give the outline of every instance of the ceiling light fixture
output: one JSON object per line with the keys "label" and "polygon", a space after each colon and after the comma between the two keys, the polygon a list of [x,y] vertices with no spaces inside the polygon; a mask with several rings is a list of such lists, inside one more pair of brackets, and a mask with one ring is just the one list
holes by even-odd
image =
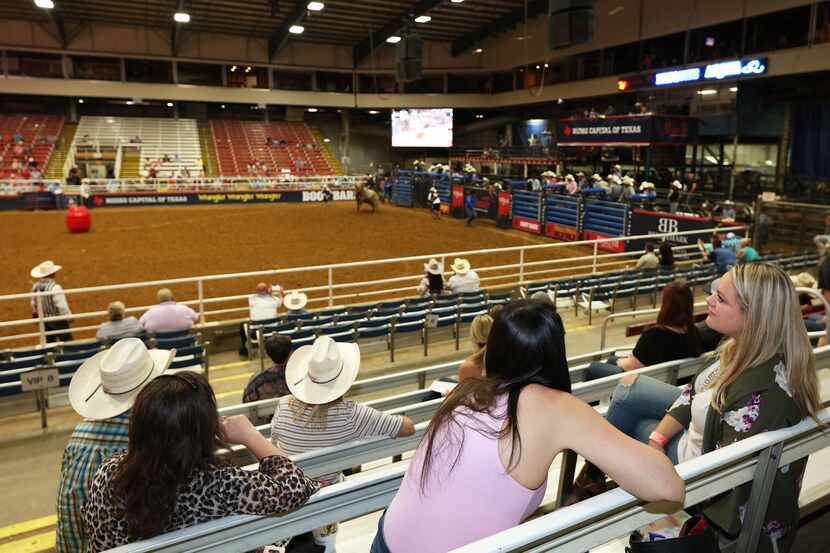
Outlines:
{"label": "ceiling light fixture", "polygon": [[126,103],[126,105],[130,105],[130,106],[134,104],[135,103],[131,100],[127,100]]}
{"label": "ceiling light fixture", "polygon": [[221,107],[221,109],[225,109],[226,107],[226,105],[222,104]]}
{"label": "ceiling light fixture", "polygon": [[312,1],[307,4],[307,9],[310,11],[320,11],[324,9],[325,5],[323,2],[316,1]]}
{"label": "ceiling light fixture", "polygon": [[427,23],[432,20],[431,16],[426,15],[422,15],[417,17],[413,20],[417,23]]}
{"label": "ceiling light fixture", "polygon": [[190,23],[191,17],[189,13],[181,11],[177,11],[172,18],[178,23]]}
{"label": "ceiling light fixture", "polygon": [[246,66],[245,71],[247,73],[251,72],[252,71],[252,67],[250,66]]}
{"label": "ceiling light fixture", "polygon": [[736,86],[732,87],[730,87],[729,90],[731,92],[736,92],[738,91],[738,87]]}
{"label": "ceiling light fixture", "polygon": [[166,103],[167,107],[174,107],[174,103],[172,102],[168,102]]}
{"label": "ceiling light fixture", "polygon": [[53,9],[54,7],[54,2],[51,0],[34,0],[34,3],[36,7],[44,9]]}
{"label": "ceiling light fixture", "polygon": [[237,69],[237,65],[232,65],[230,69],[231,72],[235,72]]}
{"label": "ceiling light fixture", "polygon": [[331,139],[329,138],[324,138],[323,141],[325,143],[330,143],[331,141]]}
{"label": "ceiling light fixture", "polygon": [[464,0],[451,0],[451,3],[455,3],[458,4],[463,3]]}
{"label": "ceiling light fixture", "polygon": [[401,41],[401,37],[396,35],[395,35],[388,37],[385,42],[392,44],[396,44]]}
{"label": "ceiling light fixture", "polygon": [[697,93],[699,95],[708,95],[717,94],[718,91],[715,89],[705,89],[701,90],[698,90]]}
{"label": "ceiling light fixture", "polygon": [[478,119],[483,119],[484,117],[484,115],[482,114],[476,114],[475,118],[476,117]]}
{"label": "ceiling light fixture", "polygon": [[289,29],[289,33],[294,34],[302,34],[305,30],[303,26],[299,25],[292,25]]}
{"label": "ceiling light fixture", "polygon": [[309,107],[311,108],[307,108],[307,112],[314,113],[318,112],[318,109],[313,107]]}
{"label": "ceiling light fixture", "polygon": [[376,115],[380,113],[378,110],[369,110],[368,114],[369,113],[371,115]]}
{"label": "ceiling light fixture", "polygon": [[85,103],[84,102],[84,99],[78,99],[78,103],[81,104]]}
{"label": "ceiling light fixture", "polygon": [[483,52],[483,48],[476,48],[474,51],[474,53],[479,54]]}

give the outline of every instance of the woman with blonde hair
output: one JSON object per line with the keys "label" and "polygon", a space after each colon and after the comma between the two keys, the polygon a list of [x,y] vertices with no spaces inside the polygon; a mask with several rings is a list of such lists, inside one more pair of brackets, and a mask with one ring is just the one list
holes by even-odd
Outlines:
{"label": "woman with blonde hair", "polygon": [[[760,433],[792,426],[807,416],[815,419],[820,402],[813,354],[792,282],[780,268],[764,263],[751,263],[734,267],[713,285],[713,292],[707,300],[708,310],[707,325],[727,337],[721,345],[715,362],[699,374],[693,383],[679,389],[646,376],[629,375],[623,378],[614,393],[606,418],[615,427],[663,452],[675,463],[683,462]],[[777,473],[758,548],[759,552],[787,552],[794,541],[798,520],[798,497],[801,479],[806,463],[806,458],[784,467]],[[709,522],[733,538],[740,532],[750,493],[750,482],[705,503],[703,513]],[[587,463],[577,481],[577,492],[573,499],[578,500],[605,489],[603,472]]]}
{"label": "woman with blonde hair", "polygon": [[460,383],[471,377],[483,376],[484,370],[484,361],[487,341],[493,322],[493,317],[489,314],[475,316],[470,327],[470,336],[473,347],[473,353],[464,360],[459,367],[458,377]]}

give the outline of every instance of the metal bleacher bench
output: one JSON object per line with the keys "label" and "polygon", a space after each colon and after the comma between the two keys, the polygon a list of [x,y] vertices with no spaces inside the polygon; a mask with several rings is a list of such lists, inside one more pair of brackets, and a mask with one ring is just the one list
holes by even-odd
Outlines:
{"label": "metal bleacher bench", "polygon": [[[113,549],[112,553],[247,551],[284,537],[293,536],[336,521],[344,521],[384,508],[392,501],[409,463],[402,461],[352,476],[342,483],[326,487],[312,497],[304,507],[280,517],[234,515]],[[581,552],[619,537],[663,516],[653,507],[618,488],[599,496],[524,523],[514,528],[458,549],[458,553],[521,551],[544,551]],[[778,467],[809,455],[830,445],[830,434],[808,419],[791,428],[766,433],[720,449],[677,466],[687,486],[686,508],[742,484],[753,481],[753,501],[762,508],[753,511],[763,513],[768,497],[768,484]],[[294,458],[312,474],[352,465],[371,449],[377,455],[390,456],[404,448],[389,448],[394,442],[411,449],[418,440],[414,436],[410,439],[378,439],[339,447],[339,452],[325,450]],[[574,385],[574,394],[587,401],[609,395],[620,375]],[[702,367],[711,360],[704,358],[678,361],[638,370],[641,374],[670,377],[683,371]],[[750,509],[744,523],[745,532],[731,546],[741,553],[752,552],[764,516],[757,518]],[[830,346],[815,349],[817,369],[830,368]],[[818,413],[822,423],[830,423],[830,408]],[[561,473],[557,496],[563,495]],[[416,437],[426,426],[422,423],[416,429]]]}

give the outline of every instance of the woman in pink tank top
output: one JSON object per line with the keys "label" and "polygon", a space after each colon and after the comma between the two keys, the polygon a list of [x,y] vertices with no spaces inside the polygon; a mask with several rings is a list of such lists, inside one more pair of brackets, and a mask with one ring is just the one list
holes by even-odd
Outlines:
{"label": "woman in pink tank top", "polygon": [[488,340],[485,361],[486,376],[470,378],[459,384],[436,413],[410,465],[397,494],[382,518],[370,553],[443,553],[519,524],[537,509],[544,495],[551,463],[559,452],[569,448],[613,472],[621,486],[645,500],[683,501],[684,486],[667,457],[612,428],[593,408],[571,395],[562,321],[551,305],[528,300],[513,302],[496,315]]}

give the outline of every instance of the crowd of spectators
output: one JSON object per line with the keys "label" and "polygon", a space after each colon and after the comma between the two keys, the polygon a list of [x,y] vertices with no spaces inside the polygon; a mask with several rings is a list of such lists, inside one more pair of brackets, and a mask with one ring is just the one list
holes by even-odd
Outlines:
{"label": "crowd of spectators", "polygon": [[[371,553],[443,552],[517,525],[535,511],[543,498],[549,466],[561,451],[571,450],[587,459],[569,504],[609,489],[609,479],[645,501],[683,502],[685,489],[673,465],[764,431],[791,426],[805,417],[815,417],[819,404],[817,380],[796,287],[811,287],[808,273],[791,279],[779,268],[758,262],[735,262],[711,286],[705,322],[695,324],[692,290],[681,280],[665,286],[656,323],[643,332],[630,355],[619,351],[604,363],[594,362],[587,368],[586,381],[717,350],[714,362],[681,389],[635,372],[622,376],[605,417],[571,394],[564,325],[548,293],[541,292],[476,317],[470,327],[471,353],[459,367],[458,381],[434,415],[396,495],[379,522]],[[234,513],[277,515],[301,506],[318,489],[344,480],[340,472],[309,479],[288,457],[372,437],[402,438],[415,432],[413,421],[406,416],[390,415],[344,398],[360,373],[361,355],[357,343],[337,342],[324,335],[292,352],[291,337],[274,333],[261,344],[273,364],[252,376],[244,390],[243,403],[279,397],[273,413],[252,421],[242,416],[218,418],[214,393],[205,378],[193,372],[168,372],[173,353],[148,349],[138,337],[144,332],[187,329],[199,318],[191,308],[176,303],[170,289],[160,289],[157,304],[139,318],[127,317],[123,302],[112,302],[98,336],[115,344],[86,361],[73,376],[69,391],[70,404],[82,418],[64,451],[58,495],[57,551],[100,551]],[[777,475],[758,551],[788,551],[798,525],[796,501],[805,463],[801,460]],[[443,265],[435,258],[426,263],[418,292],[438,298],[444,293],[478,292],[480,281],[468,260],[456,258],[446,284]],[[303,312],[308,297],[260,282],[249,299],[251,320],[272,319],[283,305],[291,313]],[[710,525],[734,535],[743,525],[737,509],[749,498],[748,486],[740,486],[707,504],[702,511]],[[336,523],[272,546],[277,549],[335,552]],[[62,268],[48,260],[31,271],[52,307],[69,309],[53,276]],[[232,443],[242,443],[259,462],[259,470],[247,471],[220,463],[216,451]],[[641,269],[653,270],[674,264],[671,247],[647,245]],[[744,240],[731,237],[713,243],[711,252],[737,246],[746,261],[752,256]],[[271,422],[270,440],[261,436],[254,425]],[[820,270],[830,274],[830,263],[825,259]]]}

